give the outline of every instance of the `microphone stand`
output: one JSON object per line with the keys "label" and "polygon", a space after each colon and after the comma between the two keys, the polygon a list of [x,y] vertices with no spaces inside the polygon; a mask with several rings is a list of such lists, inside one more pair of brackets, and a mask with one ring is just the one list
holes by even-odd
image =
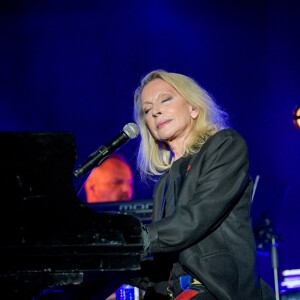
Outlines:
{"label": "microphone stand", "polygon": [[[279,291],[278,268],[279,264],[278,263],[278,253],[277,248],[278,242],[277,244],[276,239],[278,239],[278,237],[275,233],[273,228],[272,223],[268,218],[264,218],[263,225],[258,226],[254,228],[254,232],[256,239],[258,243],[258,249],[262,250],[264,252],[271,252],[271,258],[274,278],[275,296],[276,300],[280,300]],[[271,245],[271,250],[270,248]]]}
{"label": "microphone stand", "polygon": [[278,300],[280,299],[279,294],[279,290],[278,273],[278,257],[276,240],[275,235],[272,235],[271,239],[272,245],[271,252],[272,260],[272,264],[274,276],[275,294],[276,300]]}
{"label": "microphone stand", "polygon": [[82,175],[81,180],[76,189],[76,194],[78,197],[82,189],[90,174],[92,170],[90,171],[86,174]]}
{"label": "microphone stand", "polygon": [[[78,197],[84,185],[93,169],[91,170],[87,173],[86,174],[82,174],[79,178],[81,178],[81,180],[77,187],[76,192],[76,194]],[[100,166],[103,162],[111,156],[112,155],[108,155],[104,157],[103,157],[98,163],[96,167]],[[94,154],[90,155],[93,156],[93,155]]]}

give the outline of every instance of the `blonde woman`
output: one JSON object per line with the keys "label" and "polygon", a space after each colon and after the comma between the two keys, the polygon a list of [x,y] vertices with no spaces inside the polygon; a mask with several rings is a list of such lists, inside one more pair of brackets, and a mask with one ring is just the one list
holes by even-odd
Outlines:
{"label": "blonde woman", "polygon": [[161,70],[157,70],[145,75],[135,93],[135,116],[141,132],[141,139],[138,156],[138,165],[143,179],[159,177],[153,196],[154,200],[153,223],[143,227],[144,254],[146,258],[143,264],[142,276],[133,280],[133,284],[146,290],[145,299],[157,300],[162,299],[208,299],[232,300],[275,299],[271,288],[255,274],[255,244],[250,221],[250,213],[252,180],[248,173],[248,152],[245,140],[235,131],[227,128],[227,116],[217,105],[205,90],[192,79],[186,76]]}

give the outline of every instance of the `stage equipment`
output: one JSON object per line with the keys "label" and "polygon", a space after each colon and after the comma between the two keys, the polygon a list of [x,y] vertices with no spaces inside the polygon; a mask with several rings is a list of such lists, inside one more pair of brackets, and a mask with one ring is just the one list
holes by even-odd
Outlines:
{"label": "stage equipment", "polygon": [[284,276],[283,280],[280,285],[281,287],[281,292],[280,290],[281,296],[281,300],[289,300],[287,299],[294,300],[299,300],[300,298],[300,269],[294,269],[290,270],[285,270],[282,272],[283,278]]}
{"label": "stage equipment", "polygon": [[[0,133],[2,145],[0,149],[0,161],[1,165],[0,184],[1,195],[0,200],[0,286],[1,292],[8,299],[20,299],[24,300],[43,299],[43,291],[51,287],[50,291],[72,294],[77,299],[104,299],[114,292],[140,269],[140,255],[143,251],[140,220],[132,215],[116,213],[99,213],[91,209],[77,197],[73,184],[72,171],[77,157],[73,133]],[[62,295],[61,299],[67,299]]]}
{"label": "stage equipment", "polygon": [[280,212],[282,211],[287,195],[289,187],[289,183],[285,180],[259,175],[257,175],[254,182],[252,198],[252,203],[251,214],[255,238],[258,252],[271,253],[271,259],[273,271],[276,300],[279,300],[278,260],[278,242],[281,238],[277,231],[278,222],[280,217]]}
{"label": "stage equipment", "polygon": [[293,122],[296,128],[300,130],[300,105],[297,105],[293,111]]}
{"label": "stage equipment", "polygon": [[152,222],[153,206],[153,199],[146,199],[144,200],[134,200],[126,201],[110,202],[92,203],[88,203],[87,206],[94,210],[98,212],[115,213],[130,214],[140,219],[143,224],[148,224]]}

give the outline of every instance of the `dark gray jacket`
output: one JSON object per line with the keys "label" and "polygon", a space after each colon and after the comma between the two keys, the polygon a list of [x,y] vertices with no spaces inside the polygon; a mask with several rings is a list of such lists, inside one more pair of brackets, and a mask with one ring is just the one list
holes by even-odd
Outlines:
{"label": "dark gray jacket", "polygon": [[275,299],[272,289],[257,277],[255,273],[255,245],[250,218],[252,182],[248,172],[249,163],[247,146],[244,140],[236,131],[225,129],[212,136],[208,140],[197,154],[182,160],[180,167],[181,178],[178,184],[176,209],[172,215],[164,219],[160,218],[167,173],[161,177],[155,188],[153,196],[154,200],[153,223],[148,228],[151,254],[177,252],[179,256],[179,262],[188,272],[203,283],[219,300]]}

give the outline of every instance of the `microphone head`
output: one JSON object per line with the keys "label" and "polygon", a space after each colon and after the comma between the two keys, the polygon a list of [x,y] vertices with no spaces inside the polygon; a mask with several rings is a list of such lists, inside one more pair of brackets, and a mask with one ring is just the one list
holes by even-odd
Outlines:
{"label": "microphone head", "polygon": [[134,123],[129,123],[124,126],[123,130],[127,136],[131,139],[132,139],[136,138],[139,134],[139,127]]}

